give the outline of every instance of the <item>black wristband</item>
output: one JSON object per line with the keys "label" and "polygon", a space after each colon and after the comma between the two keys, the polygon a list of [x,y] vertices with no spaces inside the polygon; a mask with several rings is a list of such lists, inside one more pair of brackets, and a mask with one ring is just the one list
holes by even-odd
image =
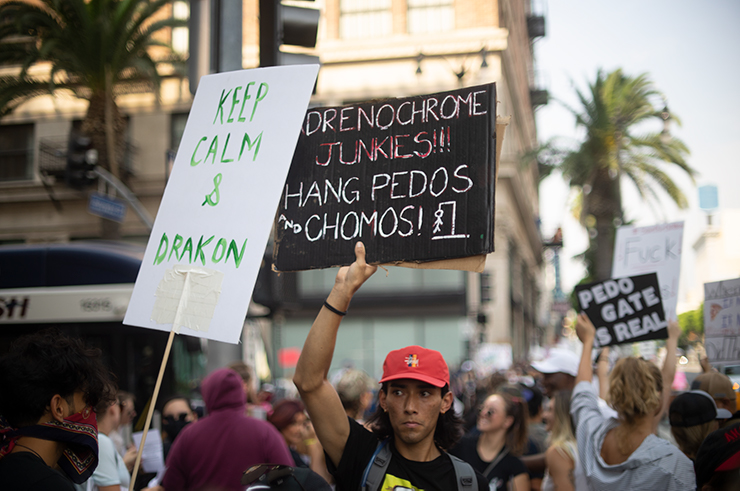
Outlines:
{"label": "black wristband", "polygon": [[325,307],[332,312],[336,314],[341,316],[345,316],[347,313],[347,311],[341,311],[332,306],[326,301],[324,301],[324,307]]}

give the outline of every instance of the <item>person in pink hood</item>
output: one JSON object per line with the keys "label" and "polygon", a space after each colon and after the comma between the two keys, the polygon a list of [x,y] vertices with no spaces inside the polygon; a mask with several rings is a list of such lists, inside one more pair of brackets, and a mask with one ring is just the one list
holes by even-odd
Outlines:
{"label": "person in pink hood", "polygon": [[194,490],[205,489],[211,490],[240,491],[245,487],[240,483],[243,472],[253,465],[263,463],[293,465],[293,460],[285,441],[275,427],[269,423],[244,415],[246,399],[241,378],[233,369],[223,368],[213,372],[202,381],[202,394],[208,415],[184,428],[172,446],[166,462],[166,471],[162,484],[166,491]]}

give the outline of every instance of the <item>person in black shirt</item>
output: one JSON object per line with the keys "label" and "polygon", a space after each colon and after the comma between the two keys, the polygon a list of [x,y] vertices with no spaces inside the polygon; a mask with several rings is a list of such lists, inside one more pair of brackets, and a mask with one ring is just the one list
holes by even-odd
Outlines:
{"label": "person in black shirt", "polygon": [[485,476],[491,490],[499,490],[530,491],[530,481],[526,468],[519,458],[527,442],[527,411],[526,402],[520,397],[501,391],[486,397],[480,409],[477,424],[477,432],[472,432],[464,437],[456,446],[451,449],[452,454],[468,462]]}
{"label": "person in black shirt", "polygon": [[72,482],[80,484],[89,478],[98,463],[97,423],[93,408],[101,401],[113,401],[116,387],[111,380],[110,372],[102,364],[100,350],[87,347],[79,340],[67,337],[57,330],[52,329],[19,338],[12,344],[9,352],[0,358],[0,482],[4,491],[25,489],[44,490],[73,490]]}
{"label": "person in black shirt", "polygon": [[[315,431],[329,458],[327,463],[334,476],[338,490],[356,490],[360,488],[364,473],[379,442],[386,439],[391,451],[391,458],[380,489],[416,489],[448,491],[457,489],[456,476],[451,457],[445,453],[462,435],[462,422],[452,411],[453,395],[449,390],[449,372],[446,363],[439,352],[418,346],[411,346],[390,352],[384,361],[377,411],[366,424],[372,432],[347,417],[337,393],[327,377],[341,319],[346,314],[351,298],[365,281],[376,271],[377,267],[366,264],[364,245],[359,241],[355,247],[356,261],[348,267],[340,267],[334,286],[311,328],[300,356],[293,379],[314,425]],[[488,482],[476,471],[477,487],[480,491],[488,490]]]}

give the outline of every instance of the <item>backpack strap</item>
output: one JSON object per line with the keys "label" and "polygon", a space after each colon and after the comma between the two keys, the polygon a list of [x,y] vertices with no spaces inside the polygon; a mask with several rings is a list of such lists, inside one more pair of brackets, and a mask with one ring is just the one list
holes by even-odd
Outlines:
{"label": "backpack strap", "polygon": [[[392,454],[388,444],[389,438],[379,442],[367,466],[364,471],[360,487],[361,491],[377,491],[381,484],[384,476],[389,465]],[[478,484],[474,469],[470,464],[450,454],[446,454],[450,457],[455,473],[458,487],[458,491],[473,491],[478,489]]]}
{"label": "backpack strap", "polygon": [[389,465],[392,454],[388,444],[389,438],[379,441],[373,454],[364,471],[360,487],[361,491],[377,491],[381,485],[383,477]]}
{"label": "backpack strap", "polygon": [[478,489],[478,484],[474,469],[471,465],[455,456],[448,454],[452,462],[454,468],[459,491],[469,491]]}

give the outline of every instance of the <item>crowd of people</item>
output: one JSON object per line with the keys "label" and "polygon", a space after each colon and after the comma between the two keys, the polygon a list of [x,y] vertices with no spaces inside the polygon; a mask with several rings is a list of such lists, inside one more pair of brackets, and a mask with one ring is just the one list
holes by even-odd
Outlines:
{"label": "crowd of people", "polygon": [[[492,373],[480,379],[472,369],[451,373],[440,352],[415,345],[392,350],[386,355],[381,378],[377,382],[362,370],[348,367],[330,375],[337,332],[355,293],[378,267],[366,264],[364,247],[358,242],[354,264],[339,269],[335,283],[308,334],[294,374],[295,396],[271,401],[258,397],[250,368],[239,361],[206,375],[199,388],[206,410],[199,416],[187,394],[166,396],[159,407],[165,472],[134,483],[133,489],[150,491],[291,489],[316,490],[514,490],[740,490],[740,419],[733,385],[726,376],[709,368],[694,380],[689,391],[672,393],[676,359],[667,355],[662,368],[638,357],[624,357],[613,363],[606,348],[594,356],[595,327],[584,313],[578,316],[575,329],[582,346],[580,353],[553,347],[546,357],[515,373]],[[0,490],[92,490],[115,491],[129,489],[137,451],[126,430],[135,416],[133,395],[119,391],[98,350],[56,331],[44,331],[19,338],[0,360]],[[679,329],[671,322],[666,354],[674,353]],[[668,420],[670,438],[659,436],[659,423]]]}

